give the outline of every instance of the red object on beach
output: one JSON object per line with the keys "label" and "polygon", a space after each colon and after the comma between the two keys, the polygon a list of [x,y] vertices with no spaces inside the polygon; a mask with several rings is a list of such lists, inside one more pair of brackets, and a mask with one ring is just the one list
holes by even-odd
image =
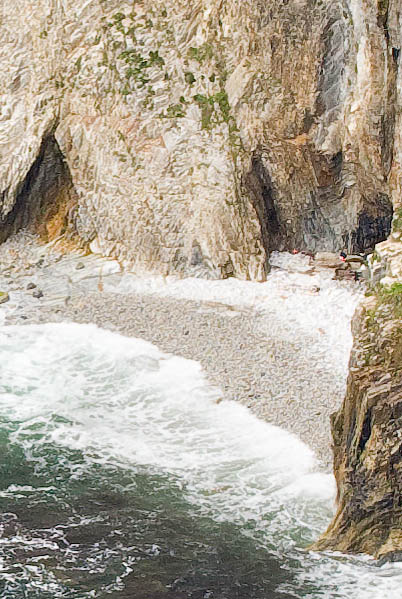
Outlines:
{"label": "red object on beach", "polygon": [[293,249],[292,251],[292,255],[293,253],[294,255],[299,253],[299,251],[295,249]]}

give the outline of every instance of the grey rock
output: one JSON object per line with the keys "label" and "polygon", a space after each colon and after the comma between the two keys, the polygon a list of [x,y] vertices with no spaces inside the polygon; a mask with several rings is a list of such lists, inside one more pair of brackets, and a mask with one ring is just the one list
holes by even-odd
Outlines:
{"label": "grey rock", "polygon": [[331,252],[318,252],[315,256],[315,262],[316,266],[319,266],[329,268],[339,268],[342,263],[338,254]]}

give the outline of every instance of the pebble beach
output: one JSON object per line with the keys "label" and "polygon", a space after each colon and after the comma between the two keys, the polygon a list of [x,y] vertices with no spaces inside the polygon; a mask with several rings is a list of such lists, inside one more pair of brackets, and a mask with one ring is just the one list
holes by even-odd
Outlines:
{"label": "pebble beach", "polygon": [[362,291],[352,282],[333,282],[329,272],[314,272],[309,258],[278,255],[266,284],[237,281],[207,281],[154,277],[137,277],[123,273],[117,263],[97,256],[63,255],[52,247],[40,245],[35,237],[23,232],[0,247],[0,291],[8,293],[10,299],[0,306],[0,323],[22,325],[49,322],[93,323],[100,327],[149,341],[164,351],[200,362],[210,384],[219,388],[222,400],[233,400],[246,405],[257,417],[292,432],[312,448],[322,470],[330,471],[332,462],[330,416],[341,404],[345,390],[348,358],[351,346],[350,320]]}

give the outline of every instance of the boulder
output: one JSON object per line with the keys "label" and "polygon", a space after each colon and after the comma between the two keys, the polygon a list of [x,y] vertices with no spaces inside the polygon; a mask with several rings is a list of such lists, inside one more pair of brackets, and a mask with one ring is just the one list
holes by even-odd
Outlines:
{"label": "boulder", "polygon": [[331,252],[317,252],[314,258],[316,266],[320,267],[338,269],[342,268],[343,264],[339,256],[339,254]]}

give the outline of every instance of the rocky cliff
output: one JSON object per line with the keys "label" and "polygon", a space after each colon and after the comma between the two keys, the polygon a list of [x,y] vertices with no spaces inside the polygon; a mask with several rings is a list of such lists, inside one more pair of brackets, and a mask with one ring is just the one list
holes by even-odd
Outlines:
{"label": "rocky cliff", "polygon": [[[397,84],[400,47],[397,2],[366,0],[330,1],[296,0],[271,3],[254,0],[131,1],[21,0],[17,12],[13,1],[3,0],[0,9],[0,67],[2,86],[0,98],[0,206],[4,235],[53,207],[62,196],[58,219],[62,234],[70,221],[83,243],[103,253],[115,256],[137,270],[195,273],[218,277],[232,275],[259,280],[264,278],[270,249],[365,250],[387,237],[392,213],[392,197],[400,192],[399,140],[400,120]],[[45,168],[58,174],[49,199],[36,180]]]}
{"label": "rocky cliff", "polygon": [[[62,238],[117,258],[135,271],[195,274],[208,277],[235,276],[263,281],[270,251],[277,249],[368,251],[388,237],[394,210],[397,217],[402,195],[401,9],[399,0],[167,0],[159,2],[148,0],[20,0],[17,12],[13,0],[2,0],[0,11],[0,240],[22,226],[39,227],[45,239]],[[400,454],[393,436],[400,424],[397,335],[397,318],[380,293],[374,317],[361,315],[356,326],[356,345],[352,359],[347,404],[334,420],[336,459],[340,507],[328,547],[382,553],[391,546],[386,531],[397,529],[386,519],[376,546],[369,539],[382,498],[373,494],[378,470],[388,512],[399,509],[396,497],[401,474],[394,462]],[[401,241],[396,227],[392,248],[384,249],[378,260],[395,286],[399,279],[395,247]],[[363,496],[368,500],[365,513],[357,509]],[[382,324],[377,335],[369,322]],[[359,521],[351,533],[345,523]],[[401,539],[392,532],[395,548]]]}
{"label": "rocky cliff", "polygon": [[386,243],[394,275],[399,263],[399,280],[386,285],[380,285],[371,291],[356,314],[353,322],[354,344],[350,361],[350,371],[346,396],[343,406],[332,418],[332,427],[334,446],[334,467],[338,488],[338,511],[327,532],[315,545],[315,549],[329,549],[353,552],[362,552],[389,559],[400,559],[402,555],[402,245],[399,240],[401,234],[398,230],[398,242]]}

